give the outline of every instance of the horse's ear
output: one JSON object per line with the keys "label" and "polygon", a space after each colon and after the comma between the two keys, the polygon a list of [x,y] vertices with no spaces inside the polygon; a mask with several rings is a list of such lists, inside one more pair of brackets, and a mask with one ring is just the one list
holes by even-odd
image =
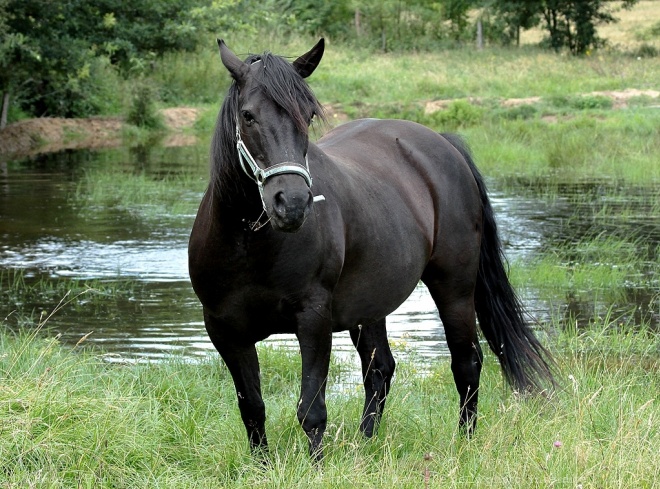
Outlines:
{"label": "horse's ear", "polygon": [[221,59],[223,64],[237,82],[241,84],[248,70],[248,65],[241,60],[231,51],[223,40],[217,38],[217,42],[220,50]]}
{"label": "horse's ear", "polygon": [[319,64],[323,55],[325,46],[324,38],[321,38],[315,46],[308,52],[301,56],[293,62],[293,66],[302,77],[306,78],[312,74]]}

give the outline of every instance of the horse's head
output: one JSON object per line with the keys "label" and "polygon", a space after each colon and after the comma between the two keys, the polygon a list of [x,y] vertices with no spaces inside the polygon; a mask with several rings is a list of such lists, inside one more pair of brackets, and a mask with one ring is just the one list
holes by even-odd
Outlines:
{"label": "horse's head", "polygon": [[269,53],[259,56],[250,56],[243,62],[227,47],[224,41],[218,40],[222,62],[234,79],[236,100],[234,120],[236,143],[240,163],[245,171],[258,185],[264,208],[274,228],[289,232],[295,232],[302,226],[312,206],[313,198],[311,190],[312,180],[307,162],[308,130],[314,116],[322,113],[322,108],[304,79],[313,72],[321,60],[324,49],[324,42],[322,38],[311,50],[291,63],[280,57]]}

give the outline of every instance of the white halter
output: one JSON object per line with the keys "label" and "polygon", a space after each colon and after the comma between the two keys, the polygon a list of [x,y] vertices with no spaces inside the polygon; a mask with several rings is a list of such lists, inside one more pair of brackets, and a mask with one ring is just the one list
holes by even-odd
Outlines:
{"label": "white halter", "polygon": [[307,155],[305,155],[305,166],[295,163],[279,163],[271,166],[265,169],[260,168],[257,164],[242,140],[238,123],[236,125],[237,149],[241,166],[245,173],[258,184],[263,201],[263,186],[268,178],[280,174],[297,174],[304,178],[308,186],[312,188],[312,179],[309,170]]}
{"label": "white halter", "polygon": [[[296,174],[302,177],[310,188],[312,187],[312,182],[307,155],[305,155],[305,166],[295,163],[281,163],[273,165],[264,170],[258,166],[246,146],[241,137],[238,121],[236,122],[236,129],[237,149],[241,166],[243,170],[251,179],[257,183],[261,199],[264,212],[267,212],[263,192],[263,186],[268,178],[280,174]],[[325,197],[322,195],[313,196],[313,202],[325,201]],[[253,230],[259,230],[264,224],[257,222],[253,224]]]}

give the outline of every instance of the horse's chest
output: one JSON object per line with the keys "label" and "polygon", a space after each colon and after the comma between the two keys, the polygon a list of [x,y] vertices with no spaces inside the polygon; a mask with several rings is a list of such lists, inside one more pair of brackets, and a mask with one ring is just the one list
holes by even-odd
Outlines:
{"label": "horse's chest", "polygon": [[[302,310],[305,299],[304,277],[297,277],[271,267],[258,267],[250,260],[236,256],[228,260],[216,260],[205,265],[193,280],[193,285],[206,311],[227,328],[231,328],[238,333],[247,332],[265,337],[272,333],[295,332],[295,318],[298,311]],[[268,325],[269,333],[257,333]]]}
{"label": "horse's chest", "polygon": [[276,290],[253,285],[225,289],[215,297],[209,304],[205,304],[207,312],[215,318],[222,327],[237,334],[249,336],[253,341],[258,341],[274,333],[294,333],[296,329],[296,315],[301,310],[303,302],[300,297],[288,296]]}

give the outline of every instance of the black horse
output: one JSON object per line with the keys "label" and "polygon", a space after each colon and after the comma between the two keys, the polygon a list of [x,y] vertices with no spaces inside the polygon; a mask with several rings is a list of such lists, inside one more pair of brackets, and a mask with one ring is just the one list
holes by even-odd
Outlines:
{"label": "black horse", "polygon": [[460,424],[468,433],[475,427],[482,355],[477,334],[475,312],[486,340],[498,358],[510,386],[521,391],[539,390],[552,381],[551,358],[525,323],[521,305],[507,279],[495,222],[484,183],[465,145],[457,136],[437,133],[421,125],[403,120],[354,120],[331,131],[315,144],[309,141],[308,129],[314,117],[323,117],[323,109],[304,80],[313,73],[323,56],[324,40],[292,63],[269,53],[240,60],[222,41],[218,41],[222,62],[234,79],[218,118],[211,149],[211,180],[200,206],[189,243],[189,271],[194,289],[202,303],[208,336],[224,360],[234,380],[240,411],[253,451],[266,450],[265,415],[255,343],[275,333],[294,333],[298,338],[302,359],[302,380],[297,416],[309,439],[311,456],[320,459],[327,418],[325,395],[333,333],[348,330],[361,359],[366,399],[360,429],[368,438],[374,434],[385,405],[395,367],[386,334],[386,317],[407,298],[421,279],[428,288],[439,310],[452,360],[451,367],[460,399]]}

